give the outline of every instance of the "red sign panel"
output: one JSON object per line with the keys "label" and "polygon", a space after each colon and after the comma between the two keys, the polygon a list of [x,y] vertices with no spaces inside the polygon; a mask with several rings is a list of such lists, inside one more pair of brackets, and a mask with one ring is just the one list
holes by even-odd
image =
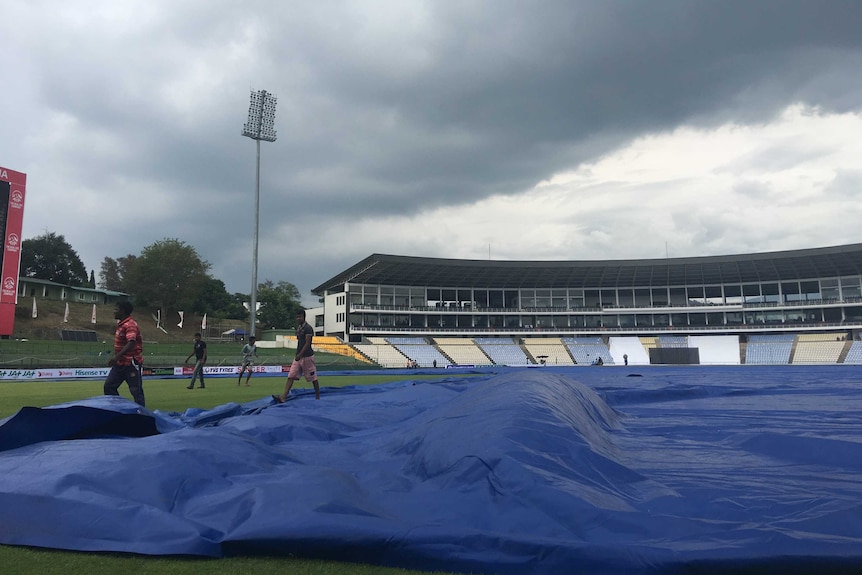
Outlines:
{"label": "red sign panel", "polygon": [[0,225],[4,240],[2,262],[0,269],[0,336],[11,336],[13,332],[20,266],[23,218],[26,184],[26,174],[0,167],[0,210],[4,216]]}

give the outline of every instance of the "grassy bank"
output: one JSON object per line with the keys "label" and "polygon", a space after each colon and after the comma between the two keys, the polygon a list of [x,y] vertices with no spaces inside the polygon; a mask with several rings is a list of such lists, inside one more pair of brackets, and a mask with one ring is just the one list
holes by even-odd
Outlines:
{"label": "grassy bank", "polygon": [[[60,330],[96,331],[97,341],[108,341],[112,339],[116,324],[113,317],[114,305],[45,300],[37,299],[37,318],[32,318],[32,298],[20,298],[16,307],[14,331],[11,339],[19,339],[57,341],[61,339]],[[208,318],[206,330],[201,329],[202,317],[189,312],[184,314],[183,327],[179,327],[179,315],[174,311],[161,316],[157,309],[148,307],[136,307],[132,315],[139,323],[145,342],[160,343],[180,343],[190,341],[196,331],[202,331],[205,339],[215,341],[222,337],[222,332],[232,329],[248,329],[248,322],[241,320],[222,320],[212,317]],[[68,318],[65,313],[67,304],[69,309]],[[159,328],[156,321],[156,316],[160,317]],[[92,323],[94,308],[96,322]]]}

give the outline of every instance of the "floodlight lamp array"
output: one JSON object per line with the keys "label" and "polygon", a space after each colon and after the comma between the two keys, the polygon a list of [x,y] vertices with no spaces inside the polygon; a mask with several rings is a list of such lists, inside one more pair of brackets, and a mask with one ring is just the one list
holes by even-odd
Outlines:
{"label": "floodlight lamp array", "polygon": [[273,142],[277,139],[277,135],[274,126],[277,98],[264,90],[251,92],[251,100],[249,110],[248,120],[243,128],[242,135],[253,139]]}

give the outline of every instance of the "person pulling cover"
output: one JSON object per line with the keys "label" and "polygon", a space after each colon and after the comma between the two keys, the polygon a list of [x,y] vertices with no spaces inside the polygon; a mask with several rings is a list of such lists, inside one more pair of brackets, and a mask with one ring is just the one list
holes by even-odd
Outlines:
{"label": "person pulling cover", "polygon": [[291,365],[283,394],[271,396],[278,403],[285,402],[294,382],[304,375],[307,382],[311,382],[315,391],[315,399],[320,400],[320,393],[312,345],[314,330],[306,321],[306,313],[303,309],[296,313],[296,318],[298,326],[296,331],[297,343],[297,350],[295,358]]}

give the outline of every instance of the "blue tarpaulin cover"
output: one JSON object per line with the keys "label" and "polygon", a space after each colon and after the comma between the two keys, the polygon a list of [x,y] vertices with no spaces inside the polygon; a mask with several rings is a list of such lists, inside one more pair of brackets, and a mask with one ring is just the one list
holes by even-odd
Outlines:
{"label": "blue tarpaulin cover", "polygon": [[43,409],[27,408],[0,422],[0,543],[74,550],[212,556],[283,554],[423,569],[483,573],[665,573],[759,569],[763,572],[845,572],[862,568],[862,369],[850,366],[726,367],[608,367],[504,369],[442,379],[324,390],[320,401],[298,392],[291,401],[275,406],[270,399],[174,414],[146,411],[124,398],[99,397]]}

